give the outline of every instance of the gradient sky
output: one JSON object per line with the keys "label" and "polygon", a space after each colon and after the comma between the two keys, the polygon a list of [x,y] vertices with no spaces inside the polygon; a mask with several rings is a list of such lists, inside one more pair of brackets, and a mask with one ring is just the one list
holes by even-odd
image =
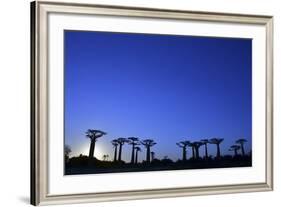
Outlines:
{"label": "gradient sky", "polygon": [[[229,147],[234,144],[235,140],[242,137],[248,140],[245,147],[247,153],[251,149],[252,101],[252,95],[251,91],[252,45],[251,39],[201,37],[187,36],[119,33],[76,31],[65,31],[65,143],[71,147],[72,151],[71,156],[82,154],[88,155],[90,140],[85,137],[85,131],[90,128],[106,131],[107,135],[99,139],[96,144],[95,155],[100,160],[103,154],[107,154],[113,159],[113,149],[110,141],[115,138],[135,136],[141,139],[153,139],[158,143],[152,149],[155,153],[156,158],[162,159],[165,155],[174,160],[181,158],[181,149],[176,146],[176,142],[183,140],[193,141],[207,138],[220,137],[225,139],[221,146],[222,154],[230,154]],[[123,145],[123,160],[130,161],[131,145]],[[209,145],[210,154],[214,156],[216,151],[215,145]],[[145,151],[144,147],[139,160],[145,159]],[[186,154],[190,157],[191,153],[190,148]],[[203,156],[203,146],[199,149]]]}

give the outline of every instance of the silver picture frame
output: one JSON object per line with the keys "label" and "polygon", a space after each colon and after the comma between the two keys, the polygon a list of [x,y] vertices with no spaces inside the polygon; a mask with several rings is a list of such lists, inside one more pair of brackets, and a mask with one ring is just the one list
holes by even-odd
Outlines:
{"label": "silver picture frame", "polygon": [[[144,8],[83,4],[36,1],[31,3],[31,204],[36,205],[59,204],[91,202],[139,199],[200,195],[264,191],[269,191],[273,190],[273,16],[268,16],[206,12],[196,11],[168,10],[164,9]],[[163,189],[139,190],[97,193],[54,195],[48,194],[48,87],[48,15],[51,13],[63,13],[95,15],[103,15],[132,17],[153,18],[180,20],[186,20],[210,22],[217,22],[260,25],[264,26],[266,33],[266,89],[266,132],[265,136],[266,148],[266,174],[265,182],[258,183],[227,185],[221,185],[198,187],[168,188]]]}

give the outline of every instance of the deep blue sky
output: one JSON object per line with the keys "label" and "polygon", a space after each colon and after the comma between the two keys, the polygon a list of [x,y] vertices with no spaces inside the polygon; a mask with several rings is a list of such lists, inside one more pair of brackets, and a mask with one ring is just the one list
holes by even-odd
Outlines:
{"label": "deep blue sky", "polygon": [[[108,154],[112,160],[113,150],[110,142],[113,138],[134,136],[144,139],[153,138],[158,144],[153,147],[156,157],[162,159],[164,155],[175,160],[181,157],[181,152],[175,143],[184,140],[194,141],[207,138],[220,137],[225,139],[221,146],[222,154],[229,154],[228,150],[237,138],[243,137],[250,141],[246,144],[246,152],[251,149],[251,119],[252,115],[251,98],[251,75],[252,43],[251,39],[221,38],[166,35],[138,34],[99,32],[75,31],[65,31],[65,141],[72,149],[71,157],[80,154],[88,154],[90,141],[85,136],[85,131],[90,128],[103,130],[109,134],[97,140],[95,156],[100,159],[103,154]],[[125,144],[123,160],[130,161],[131,146]],[[209,145],[210,154],[215,155],[215,145]],[[144,159],[145,152],[140,153],[140,159]],[[203,156],[203,146],[200,152]]]}

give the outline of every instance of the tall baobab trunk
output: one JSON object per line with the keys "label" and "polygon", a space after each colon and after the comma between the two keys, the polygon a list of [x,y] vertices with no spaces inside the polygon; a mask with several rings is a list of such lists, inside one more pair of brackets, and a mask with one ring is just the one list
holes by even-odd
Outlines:
{"label": "tall baobab trunk", "polygon": [[223,141],[225,139],[221,138],[212,138],[210,141],[211,144],[215,144],[217,147],[217,154],[216,158],[219,159],[221,155],[220,152],[220,145]]}
{"label": "tall baobab trunk", "polygon": [[131,164],[134,164],[135,160],[135,150],[136,146],[140,144],[139,142],[139,138],[135,137],[128,137],[127,139],[127,143],[130,145],[132,145],[131,161]]}
{"label": "tall baobab trunk", "polygon": [[131,161],[131,164],[134,164],[135,158],[135,151],[136,145],[139,145],[139,138],[135,137],[128,137],[127,139],[127,143],[130,145],[132,145]]}
{"label": "tall baobab trunk", "polygon": [[238,150],[242,148],[241,147],[237,145],[232,145],[229,150],[229,151],[233,151],[234,153],[234,157],[237,157],[238,155]]}
{"label": "tall baobab trunk", "polygon": [[195,147],[196,159],[199,159],[199,147]]}
{"label": "tall baobab trunk", "polygon": [[190,146],[191,143],[188,141],[182,141],[178,143],[175,144],[178,146],[181,148],[182,148],[182,160],[185,161],[186,161],[186,154],[187,146]]}
{"label": "tall baobab trunk", "polygon": [[241,150],[242,154],[242,156],[245,156],[244,143],[248,141],[247,140],[242,138],[240,139],[239,139],[235,142],[240,145]]}
{"label": "tall baobab trunk", "polygon": [[220,156],[220,144],[216,144],[217,146],[217,158],[220,158],[221,154]]}
{"label": "tall baobab trunk", "polygon": [[182,158],[183,161],[186,161],[186,147],[183,147],[183,151]]}
{"label": "tall baobab trunk", "polygon": [[151,147],[155,145],[157,143],[153,141],[155,140],[149,139],[145,139],[147,140],[140,141],[142,142],[140,143],[146,147],[146,162],[149,163],[150,163],[150,158],[151,150],[150,152]]}
{"label": "tall baobab trunk", "polygon": [[93,159],[94,155],[95,143],[95,142],[96,141],[92,140],[90,145],[89,156],[90,159]]}
{"label": "tall baobab trunk", "polygon": [[136,150],[135,162],[137,165],[138,161],[138,150]]}
{"label": "tall baobab trunk", "polygon": [[125,138],[120,137],[120,138],[117,139],[117,143],[119,144],[119,149],[118,162],[121,162],[122,160],[122,156],[121,158],[122,154],[122,148],[125,143],[127,143],[127,139]]}
{"label": "tall baobab trunk", "polygon": [[239,156],[238,155],[237,149],[234,149],[234,152],[235,156]]}
{"label": "tall baobab trunk", "polygon": [[119,152],[118,159],[119,163],[121,160],[122,150],[122,146],[124,145],[120,144],[119,147]]}
{"label": "tall baobab trunk", "polygon": [[118,161],[117,160],[117,146],[115,146],[114,149],[114,162]]}
{"label": "tall baobab trunk", "polygon": [[206,146],[204,146],[205,148],[205,157],[203,158],[208,159],[208,143],[209,143],[211,142],[207,139],[203,139],[202,138],[201,143]]}
{"label": "tall baobab trunk", "polygon": [[193,145],[192,148],[192,158],[195,159],[195,150]]}
{"label": "tall baobab trunk", "polygon": [[140,147],[136,147],[135,150],[136,155],[135,153],[135,159],[134,163],[137,164],[138,162],[138,154],[141,150]]}
{"label": "tall baobab trunk", "polygon": [[134,159],[135,153],[135,146],[136,145],[132,144],[132,149],[131,160],[131,164],[135,163],[134,162],[134,161],[135,157]]}
{"label": "tall baobab trunk", "polygon": [[147,149],[146,162],[148,162],[149,164],[150,160],[150,146],[147,146]]}
{"label": "tall baobab trunk", "polygon": [[107,132],[104,132],[100,130],[98,130],[88,129],[86,132],[86,136],[88,139],[89,137],[91,141],[89,153],[89,159],[95,158],[94,157],[95,143],[97,140],[99,138],[107,134],[105,133]]}
{"label": "tall baobab trunk", "polygon": [[242,155],[245,156],[244,145],[245,144],[241,143],[241,147]]}
{"label": "tall baobab trunk", "polygon": [[205,156],[206,160],[208,157],[208,153],[207,144],[205,142]]}
{"label": "tall baobab trunk", "polygon": [[202,145],[202,142],[194,142],[193,145],[195,149],[195,156],[196,154],[195,159],[199,159],[200,157],[199,149]]}
{"label": "tall baobab trunk", "polygon": [[152,162],[155,158],[155,153],[153,152],[151,152],[151,160]]}

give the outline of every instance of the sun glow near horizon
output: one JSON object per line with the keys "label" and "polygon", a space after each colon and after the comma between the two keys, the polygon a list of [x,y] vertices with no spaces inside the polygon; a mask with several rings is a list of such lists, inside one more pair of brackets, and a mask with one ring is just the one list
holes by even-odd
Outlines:
{"label": "sun glow near horizon", "polygon": [[[89,141],[88,143],[84,142],[86,143],[81,146],[77,147],[78,148],[73,147],[71,154],[70,152],[70,157],[76,157],[82,154],[82,155],[87,156],[89,155],[90,143]],[[94,154],[94,157],[98,158],[96,159],[102,160],[105,150],[100,146],[96,143]]]}

